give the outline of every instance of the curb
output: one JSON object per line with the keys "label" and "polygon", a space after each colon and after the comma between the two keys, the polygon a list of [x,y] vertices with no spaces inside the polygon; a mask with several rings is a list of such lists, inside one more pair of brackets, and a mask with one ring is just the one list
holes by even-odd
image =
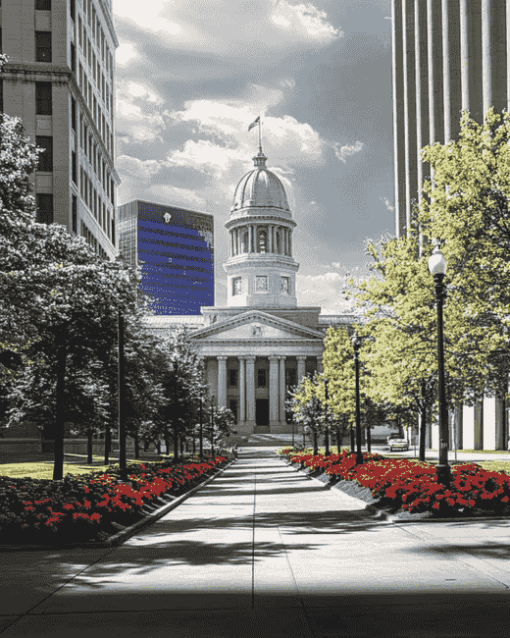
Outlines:
{"label": "curb", "polygon": [[[372,505],[368,504],[364,510],[374,514],[379,514],[377,520],[384,520],[388,524],[395,524],[402,525],[426,523],[435,523],[465,522],[473,523],[484,522],[507,521],[510,525],[510,516],[490,516],[478,517],[472,516],[448,518],[442,518],[433,516],[425,518],[410,520],[400,518],[395,514],[390,514]],[[294,469],[318,484],[323,487],[329,487],[320,481],[315,477],[310,475],[300,468],[296,467]],[[287,463],[288,467],[293,467],[293,464]],[[362,500],[355,497],[351,496],[357,500]],[[335,486],[331,485],[330,490]]]}
{"label": "curb", "polygon": [[13,545],[15,544],[3,545],[0,544],[0,550],[5,551],[36,550],[61,550],[81,548],[88,549],[107,549],[116,547],[127,540],[134,534],[162,517],[175,508],[188,498],[197,492],[214,479],[234,463],[234,459],[221,468],[213,475],[209,477],[203,482],[176,498],[171,502],[162,506],[126,528],[121,530],[114,535],[104,541],[92,542],[79,542],[59,545],[41,544]]}

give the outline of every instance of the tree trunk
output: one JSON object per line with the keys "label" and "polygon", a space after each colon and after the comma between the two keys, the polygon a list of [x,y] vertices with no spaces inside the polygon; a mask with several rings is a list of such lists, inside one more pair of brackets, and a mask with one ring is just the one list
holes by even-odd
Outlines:
{"label": "tree trunk", "polygon": [[423,401],[423,405],[420,411],[420,430],[419,453],[419,460],[425,462],[426,435],[427,415],[427,410],[425,405],[425,401]]}
{"label": "tree trunk", "polygon": [[87,462],[90,466],[93,462],[93,432],[90,428],[87,432]]}
{"label": "tree trunk", "polygon": [[179,438],[176,430],[174,428],[173,437],[173,453],[174,451],[173,458],[174,462],[177,462],[179,459]]}
{"label": "tree trunk", "polygon": [[180,438],[180,456],[182,457],[184,453],[184,438],[182,435]]}
{"label": "tree trunk", "polygon": [[318,455],[318,436],[316,431],[314,429],[313,434],[313,451],[314,455]]}
{"label": "tree trunk", "polygon": [[192,448],[193,456],[197,455],[196,454],[196,440],[195,435],[193,435],[192,444]]}
{"label": "tree trunk", "polygon": [[342,437],[341,437],[339,428],[337,428],[336,431],[337,449],[337,453],[340,454],[341,450]]}
{"label": "tree trunk", "polygon": [[56,335],[57,357],[57,373],[56,396],[55,427],[54,452],[54,457],[53,480],[63,480],[64,446],[65,401],[65,386],[66,364],[67,353],[66,334],[64,330]]}
{"label": "tree trunk", "polygon": [[[158,455],[161,455],[161,443],[159,438],[156,438],[155,443],[156,451]],[[167,453],[168,451],[168,446],[167,448]],[[167,442],[167,439],[166,440]]]}
{"label": "tree trunk", "polygon": [[137,433],[135,433],[134,438],[134,455],[136,461],[140,458],[140,450],[139,437]]}
{"label": "tree trunk", "polygon": [[109,465],[109,460],[111,448],[111,433],[110,426],[107,422],[106,425],[105,432],[105,436],[104,443],[105,441],[104,454],[104,463],[105,465]]}
{"label": "tree trunk", "polygon": [[351,449],[351,453],[355,453],[355,436],[354,429],[352,426],[350,429],[350,437]]}
{"label": "tree trunk", "polygon": [[369,424],[366,429],[367,450],[368,453],[371,453],[371,429]]}

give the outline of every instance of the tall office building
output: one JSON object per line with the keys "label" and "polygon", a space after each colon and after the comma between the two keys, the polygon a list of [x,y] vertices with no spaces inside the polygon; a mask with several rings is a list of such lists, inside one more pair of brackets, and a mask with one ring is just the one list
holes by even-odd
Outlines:
{"label": "tall office building", "polygon": [[32,183],[37,202],[39,221],[61,223],[71,232],[84,236],[99,255],[111,259],[117,257],[115,218],[115,193],[120,180],[115,167],[115,60],[114,51],[119,45],[113,24],[111,0],[1,0],[0,5],[1,46],[9,61],[0,80],[2,106],[4,113],[22,118],[26,134],[43,149]]}
{"label": "tall office building", "polygon": [[[480,123],[492,105],[498,113],[508,108],[510,93],[509,47],[510,43],[510,0],[392,0],[392,61],[395,197],[395,228],[397,236],[405,235],[410,219],[412,199],[419,200],[423,180],[431,175],[430,166],[422,162],[419,156],[420,148],[438,142],[443,144],[458,137],[462,110],[468,110],[471,118]],[[459,448],[478,449],[507,449],[509,432],[506,401],[503,396],[485,396],[473,406],[458,404],[455,411],[455,429]],[[437,423],[427,433],[428,447],[438,447],[439,437]],[[453,448],[453,428],[449,448]]]}
{"label": "tall office building", "polygon": [[199,315],[201,306],[214,306],[214,220],[213,215],[170,206],[135,200],[118,207],[118,222],[119,246],[121,257],[132,266],[141,266],[142,272],[141,291],[154,300],[154,309],[157,315]]}
{"label": "tall office building", "polygon": [[509,48],[510,44],[510,2],[506,0],[392,0],[392,64],[396,235],[401,236],[409,225],[412,199],[418,200],[423,179],[430,176],[430,167],[421,162],[419,152],[422,147],[437,142],[444,143],[459,136],[461,111],[468,109],[471,117],[480,123],[492,105],[498,113],[507,108],[510,98]]}

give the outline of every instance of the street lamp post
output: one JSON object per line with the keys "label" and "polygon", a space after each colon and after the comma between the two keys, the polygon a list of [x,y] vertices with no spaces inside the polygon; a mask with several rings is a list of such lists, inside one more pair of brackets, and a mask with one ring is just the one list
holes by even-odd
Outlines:
{"label": "street lamp post", "polygon": [[124,367],[124,321],[121,311],[118,315],[118,423],[119,445],[119,463],[120,477],[123,482],[127,479],[126,439],[124,407],[125,401],[125,383],[124,378],[125,374]]}
{"label": "street lamp post", "polygon": [[444,357],[443,324],[443,303],[446,296],[446,290],[443,282],[446,270],[446,260],[440,251],[440,245],[438,240],[435,240],[435,247],[428,261],[428,266],[430,271],[433,276],[435,284],[435,293],[437,305],[437,322],[438,378],[439,424],[439,462],[436,467],[437,471],[438,482],[447,487],[451,484],[450,468],[448,462],[448,425],[445,386]]}
{"label": "street lamp post", "polygon": [[361,439],[362,441],[361,431],[360,396],[359,387],[359,351],[361,344],[361,340],[356,332],[356,330],[351,338],[354,351],[355,369],[355,384],[356,406],[356,464],[359,465],[363,463],[363,458],[361,446]]}
{"label": "street lamp post", "polygon": [[324,381],[325,385],[325,456],[330,456],[329,437],[329,423],[328,400],[328,380],[326,377]]}
{"label": "street lamp post", "polygon": [[201,393],[200,398],[200,405],[199,414],[200,418],[199,422],[200,426],[199,437],[199,455],[201,462],[203,459],[203,416],[202,411],[203,397]]}

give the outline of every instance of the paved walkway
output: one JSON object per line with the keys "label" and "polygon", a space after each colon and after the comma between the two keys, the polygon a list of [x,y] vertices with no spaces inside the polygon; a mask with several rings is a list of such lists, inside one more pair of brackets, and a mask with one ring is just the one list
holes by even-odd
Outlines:
{"label": "paved walkway", "polygon": [[510,601],[510,526],[507,522],[387,524],[365,511],[365,504],[318,484],[272,456],[261,456],[263,451],[247,448],[238,461],[190,499],[122,546],[111,550],[19,551],[0,554],[0,633],[4,636],[104,637],[127,636],[185,638],[315,638],[332,637],[367,638],[385,636],[408,638],[492,636],[499,638],[508,634]]}

